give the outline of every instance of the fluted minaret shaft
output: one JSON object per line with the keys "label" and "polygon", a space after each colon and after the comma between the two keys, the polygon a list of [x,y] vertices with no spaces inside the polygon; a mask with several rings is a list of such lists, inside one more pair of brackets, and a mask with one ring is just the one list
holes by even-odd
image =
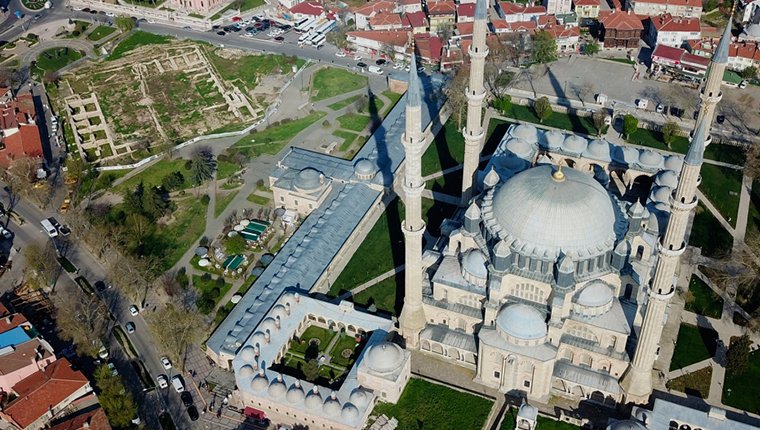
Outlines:
{"label": "fluted minaret shaft", "polygon": [[405,217],[402,226],[405,242],[405,288],[404,303],[399,321],[402,334],[406,340],[408,346],[416,348],[419,344],[419,334],[425,325],[425,319],[422,303],[422,238],[425,228],[425,223],[422,218],[421,209],[421,197],[424,186],[421,173],[421,159],[424,137],[422,129],[420,89],[417,74],[415,54],[413,52],[410,70],[409,84],[405,114],[405,131],[402,139],[405,150],[405,155],[403,185],[403,199],[405,207]]}
{"label": "fluted minaret shaft", "polygon": [[731,16],[712,58],[706,77],[705,84],[700,92],[701,106],[697,119],[697,125],[702,120],[706,120],[708,130],[710,129],[714,116],[715,109],[718,103],[722,98],[721,86],[728,61],[729,50],[732,39],[731,31],[733,18]]}
{"label": "fluted minaret shaft", "polygon": [[483,128],[482,119],[483,102],[485,97],[484,74],[485,59],[488,54],[488,48],[486,42],[487,25],[486,20],[486,0],[477,0],[472,44],[469,49],[470,65],[469,85],[466,92],[468,102],[466,124],[463,132],[465,143],[465,149],[463,169],[462,200],[462,205],[467,205],[473,194],[473,189],[475,182],[475,176],[479,162],[481,147],[485,133]]}

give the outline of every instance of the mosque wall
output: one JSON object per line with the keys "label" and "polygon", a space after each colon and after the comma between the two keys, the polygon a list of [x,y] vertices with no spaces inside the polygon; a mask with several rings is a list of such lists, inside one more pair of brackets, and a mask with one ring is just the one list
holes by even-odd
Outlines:
{"label": "mosque wall", "polygon": [[512,352],[507,352],[482,342],[480,350],[477,377],[486,385],[498,389],[503,392],[521,391],[531,398],[547,399],[550,393],[552,373],[554,360],[542,361]]}

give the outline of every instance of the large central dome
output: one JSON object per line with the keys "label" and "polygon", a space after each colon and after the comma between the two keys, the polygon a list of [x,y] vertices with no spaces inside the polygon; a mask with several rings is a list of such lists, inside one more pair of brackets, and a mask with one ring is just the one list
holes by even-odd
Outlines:
{"label": "large central dome", "polygon": [[561,252],[576,259],[595,256],[612,249],[615,241],[615,225],[616,219],[612,201],[606,190],[591,176],[570,168],[562,169],[561,174],[553,175],[556,168],[549,165],[542,165],[521,172],[504,183],[495,193],[493,199],[493,217],[502,229],[498,233],[503,239],[515,241],[514,246],[534,255],[557,258]]}

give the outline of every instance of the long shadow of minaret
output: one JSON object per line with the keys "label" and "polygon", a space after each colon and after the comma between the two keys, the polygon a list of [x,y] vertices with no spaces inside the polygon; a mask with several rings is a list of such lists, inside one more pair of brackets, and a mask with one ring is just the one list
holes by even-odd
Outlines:
{"label": "long shadow of minaret", "polygon": [[[550,68],[548,70],[548,76],[553,89],[557,97],[561,100],[559,104],[564,106],[570,108],[569,98],[566,93],[565,89]],[[592,134],[593,130],[588,130],[577,115],[572,114],[568,114],[572,128],[572,132],[588,134]],[[568,81],[564,82],[567,86]]]}

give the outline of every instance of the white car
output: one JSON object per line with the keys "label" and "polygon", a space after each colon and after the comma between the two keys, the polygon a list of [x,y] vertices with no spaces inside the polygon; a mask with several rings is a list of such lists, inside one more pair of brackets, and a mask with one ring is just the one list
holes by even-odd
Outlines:
{"label": "white car", "polygon": [[164,369],[168,370],[172,368],[172,364],[168,357],[164,356],[160,359],[162,365],[164,368]]}
{"label": "white car", "polygon": [[402,63],[394,63],[392,67],[395,70],[399,70],[403,68],[403,67]]}
{"label": "white car", "polygon": [[118,371],[113,363],[109,362],[107,365],[109,369],[110,369],[113,376],[117,376],[119,374]]}
{"label": "white car", "polygon": [[180,393],[184,391],[185,387],[182,378],[178,375],[174,375],[171,380],[172,385],[176,392]]}
{"label": "white car", "polygon": [[135,305],[131,305],[129,308],[129,311],[132,316],[136,316],[139,314],[139,310],[138,309]]}
{"label": "white car", "polygon": [[111,17],[115,17],[115,14],[112,12],[106,12],[106,16]]}
{"label": "white car", "polygon": [[336,56],[341,58],[346,57],[347,54],[344,51],[340,50],[336,52]]}
{"label": "white car", "polygon": [[163,389],[168,388],[168,380],[166,376],[164,375],[160,375],[156,378],[159,388]]}

